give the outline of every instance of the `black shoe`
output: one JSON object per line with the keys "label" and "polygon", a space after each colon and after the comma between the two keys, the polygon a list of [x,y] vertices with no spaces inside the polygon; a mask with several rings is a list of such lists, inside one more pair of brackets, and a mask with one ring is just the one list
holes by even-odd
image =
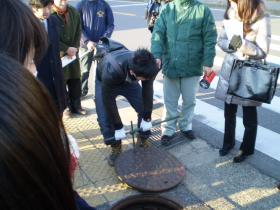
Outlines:
{"label": "black shoe", "polygon": [[222,156],[226,156],[231,150],[234,146],[235,145],[232,146],[227,148],[223,148],[219,150],[219,155]]}
{"label": "black shoe", "polygon": [[244,161],[248,156],[249,155],[245,155],[243,151],[240,151],[238,155],[233,158],[233,162],[235,163],[239,163]]}
{"label": "black shoe", "polygon": [[277,187],[278,189],[279,191],[280,189],[280,182]]}
{"label": "black shoe", "polygon": [[170,136],[164,135],[161,137],[161,143],[163,146],[167,146],[171,144],[171,141],[174,136]]}
{"label": "black shoe", "polygon": [[71,112],[72,114],[79,115],[86,115],[87,113],[88,112],[84,109],[80,108],[81,109],[73,110]]}
{"label": "black shoe", "polygon": [[187,130],[189,131],[181,131],[182,134],[187,138],[191,140],[197,139],[196,138],[193,131],[191,130]]}

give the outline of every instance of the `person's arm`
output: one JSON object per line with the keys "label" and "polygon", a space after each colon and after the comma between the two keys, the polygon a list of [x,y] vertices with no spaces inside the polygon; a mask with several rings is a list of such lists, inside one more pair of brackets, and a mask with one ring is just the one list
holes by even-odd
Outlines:
{"label": "person's arm", "polygon": [[59,45],[60,53],[60,57],[62,57],[66,54],[67,50],[69,47],[69,46],[60,40]]}
{"label": "person's arm", "polygon": [[164,51],[164,47],[166,42],[166,30],[165,13],[165,9],[163,9],[160,14],[156,22],[155,23],[151,40],[151,51],[155,58],[160,60],[162,59],[162,55]]}
{"label": "person's arm", "polygon": [[79,13],[80,17],[81,31],[82,29],[81,34],[81,40],[82,40],[84,45],[86,45],[86,43],[90,40],[88,36],[84,27],[85,23],[84,24],[83,16],[86,11],[84,11],[85,6],[83,6],[84,2],[85,1],[82,1],[78,3],[76,8]]}
{"label": "person's arm", "polygon": [[106,8],[105,12],[106,16],[106,30],[103,35],[103,37],[105,37],[110,38],[114,30],[114,18],[112,10],[110,6],[106,3]]}
{"label": "person's arm", "polygon": [[106,114],[107,114],[111,124],[113,125],[115,130],[118,130],[124,127],[123,126],[118,110],[118,108],[116,103],[116,99],[112,93],[112,89],[115,87],[111,85],[104,81],[104,83],[102,80],[102,97],[105,110]]}
{"label": "person's arm", "polygon": [[216,53],[215,47],[217,40],[217,32],[214,18],[209,8],[207,6],[205,9],[203,21],[203,26],[202,30],[203,36],[203,44],[204,48],[203,53],[203,61],[202,65],[205,67],[212,67]]}
{"label": "person's arm", "polygon": [[75,30],[74,43],[74,47],[79,48],[80,44],[81,34],[81,20],[79,14],[75,12],[75,18],[77,22]]}
{"label": "person's arm", "polygon": [[229,45],[230,41],[227,36],[224,26],[223,26],[220,32],[217,43],[218,45],[224,52],[229,53],[234,53],[235,51],[231,49],[229,49]]}
{"label": "person's arm", "polygon": [[146,121],[151,121],[151,116],[153,108],[153,93],[154,93],[153,89],[153,85],[154,79],[150,79],[152,80],[148,80],[142,81],[142,97],[144,108],[143,119]]}
{"label": "person's arm", "polygon": [[144,18],[147,19],[149,15],[149,11],[153,0],[149,0],[146,6],[145,11]]}
{"label": "person's arm", "polygon": [[257,32],[256,42],[252,42],[248,40],[244,39],[242,40],[242,44],[238,51],[248,56],[253,59],[264,59],[268,53],[269,52],[269,48],[271,41],[271,25],[270,18],[268,15],[259,20],[259,28]]}

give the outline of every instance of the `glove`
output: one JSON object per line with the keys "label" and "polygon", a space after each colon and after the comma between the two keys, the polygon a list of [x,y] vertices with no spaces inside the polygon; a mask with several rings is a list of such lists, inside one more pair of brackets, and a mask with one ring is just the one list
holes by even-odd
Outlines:
{"label": "glove", "polygon": [[122,128],[118,130],[115,130],[114,136],[116,141],[126,138],[126,134],[124,128]]}
{"label": "glove", "polygon": [[240,35],[234,35],[231,40],[229,44],[229,49],[236,51],[237,49],[241,47],[242,43],[242,37],[241,39]]}
{"label": "glove", "polygon": [[140,128],[141,128],[143,132],[148,131],[152,128],[152,123],[144,120],[142,119],[140,126]]}

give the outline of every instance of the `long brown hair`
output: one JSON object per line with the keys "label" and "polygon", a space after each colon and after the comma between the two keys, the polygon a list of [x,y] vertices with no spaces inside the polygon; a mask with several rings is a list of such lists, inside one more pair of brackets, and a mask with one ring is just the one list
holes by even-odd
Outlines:
{"label": "long brown hair", "polygon": [[46,32],[39,20],[35,17],[30,8],[26,5],[20,0],[0,0],[0,12],[1,16],[0,21],[0,51],[6,53],[10,56],[18,61],[23,64],[28,54],[34,50],[35,54],[34,58],[36,62],[42,57],[47,47],[47,37]]}
{"label": "long brown hair", "polygon": [[244,34],[246,34],[252,30],[251,27],[252,24],[260,18],[263,17],[264,13],[263,9],[261,6],[261,0],[238,0],[238,14],[241,19],[243,23]]}
{"label": "long brown hair", "polygon": [[[234,1],[236,4],[237,2],[238,14],[239,17],[243,23],[243,29],[244,35],[245,35],[251,31],[251,25],[259,19],[263,17],[265,14],[264,8],[264,4],[262,0],[231,0]],[[227,3],[227,8],[225,12],[224,17],[225,19],[229,19],[228,15],[228,11],[230,7],[230,1],[228,0]]]}
{"label": "long brown hair", "polygon": [[48,94],[46,89],[34,78],[32,74],[22,67],[19,63],[5,55],[0,54],[0,187],[0,202],[1,210],[20,210],[25,209],[48,210],[76,210],[73,193],[72,185],[69,173],[69,164],[70,154],[68,141],[61,121],[55,110],[54,105]]}

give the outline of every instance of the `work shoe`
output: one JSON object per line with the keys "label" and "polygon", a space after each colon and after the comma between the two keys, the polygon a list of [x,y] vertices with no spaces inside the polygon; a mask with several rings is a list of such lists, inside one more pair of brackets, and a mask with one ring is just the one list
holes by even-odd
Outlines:
{"label": "work shoe", "polygon": [[196,139],[196,138],[193,131],[192,130],[188,130],[186,131],[181,131],[181,132],[183,135],[184,136],[189,139],[192,140]]}
{"label": "work shoe", "polygon": [[149,145],[148,138],[141,138],[140,135],[137,135],[137,139],[136,144],[137,146],[146,148],[150,146]]}
{"label": "work shoe", "polygon": [[114,166],[116,160],[121,153],[122,151],[122,147],[121,143],[116,144],[112,145],[111,146],[111,153],[108,158],[107,161],[110,166]]}
{"label": "work shoe", "polygon": [[233,162],[235,163],[239,163],[242,162],[247,159],[248,155],[244,154],[243,150],[242,152],[241,150],[238,155],[233,158]]}
{"label": "work shoe", "polygon": [[164,135],[161,137],[161,143],[163,146],[167,146],[171,144],[171,141],[174,136],[170,136]]}

